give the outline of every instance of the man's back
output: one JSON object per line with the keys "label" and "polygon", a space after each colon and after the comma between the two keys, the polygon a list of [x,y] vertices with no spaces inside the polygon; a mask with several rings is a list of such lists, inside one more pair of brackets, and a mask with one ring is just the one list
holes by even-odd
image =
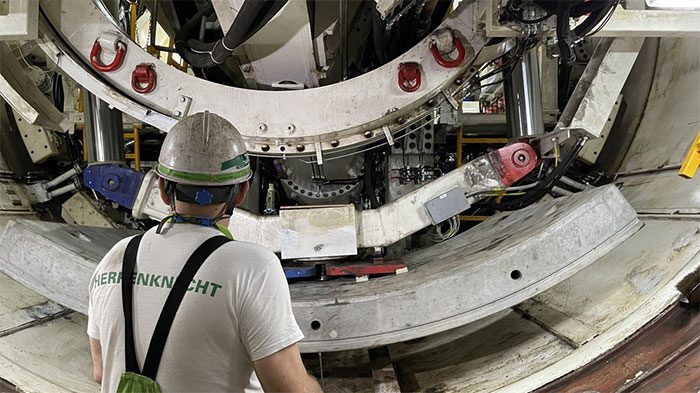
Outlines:
{"label": "man's back", "polygon": [[[260,391],[260,386],[253,372],[253,362],[279,351],[303,338],[291,312],[288,288],[279,262],[273,253],[251,243],[229,242],[213,253],[202,266],[191,283],[176,316],[165,347],[157,379],[164,391]],[[141,242],[134,277],[134,339],[139,365],[142,366],[154,327],[169,291],[186,260],[201,243],[219,233],[216,229],[189,224],[175,224],[158,235],[152,230],[147,232]],[[90,304],[88,334],[101,342],[104,365],[102,391],[114,392],[124,368],[124,323],[121,299],[121,266],[128,238],[115,245],[98,266],[90,285]]]}

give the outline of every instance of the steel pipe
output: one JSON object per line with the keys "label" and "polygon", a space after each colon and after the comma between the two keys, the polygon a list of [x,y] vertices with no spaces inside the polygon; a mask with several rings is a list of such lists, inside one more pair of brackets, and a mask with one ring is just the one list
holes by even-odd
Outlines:
{"label": "steel pipe", "polygon": [[537,52],[534,48],[520,58],[515,69],[504,84],[505,97],[506,101],[507,127],[510,138],[524,138],[537,136],[544,133],[544,125],[538,59]]}
{"label": "steel pipe", "polygon": [[87,158],[89,164],[98,163],[124,163],[124,151],[123,128],[121,112],[114,108],[110,108],[108,104],[95,96],[91,93],[84,91],[85,105],[85,128],[87,148]]}

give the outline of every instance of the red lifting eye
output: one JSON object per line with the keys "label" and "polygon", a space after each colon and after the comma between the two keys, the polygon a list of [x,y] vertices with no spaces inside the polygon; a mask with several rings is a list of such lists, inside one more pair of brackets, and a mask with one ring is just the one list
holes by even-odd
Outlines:
{"label": "red lifting eye", "polygon": [[459,66],[463,61],[465,57],[465,49],[461,41],[458,37],[454,36],[453,41],[458,54],[454,60],[447,60],[443,58],[437,47],[436,43],[430,44],[430,49],[434,58],[439,65],[446,68],[454,68]]}
{"label": "red lifting eye", "polygon": [[403,91],[408,92],[415,92],[420,88],[421,84],[421,73],[420,68],[418,63],[412,62],[405,63],[399,63],[398,82],[399,86]]}
{"label": "red lifting eye", "polygon": [[143,63],[136,66],[132,73],[131,84],[132,88],[135,92],[143,94],[150,93],[155,88],[156,84],[157,75],[153,64],[147,63]]}
{"label": "red lifting eye", "polygon": [[125,43],[121,41],[117,41],[116,44],[117,49],[116,54],[112,62],[106,65],[101,62],[100,57],[101,49],[102,49],[98,38],[94,43],[90,55],[90,61],[93,67],[98,70],[102,72],[109,72],[113,71],[117,69],[122,65],[125,55],[127,47]]}

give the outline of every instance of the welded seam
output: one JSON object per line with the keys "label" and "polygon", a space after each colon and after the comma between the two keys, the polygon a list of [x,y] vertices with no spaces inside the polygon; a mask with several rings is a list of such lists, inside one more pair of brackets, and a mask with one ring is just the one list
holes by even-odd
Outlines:
{"label": "welded seam", "polygon": [[54,320],[58,319],[71,314],[76,311],[69,309],[65,309],[61,311],[36,319],[27,322],[11,328],[1,331],[0,332],[0,338],[4,337],[35,326]]}
{"label": "welded seam", "polygon": [[544,330],[549,333],[574,350],[578,349],[580,346],[575,341],[561,333],[558,332],[550,327],[540,320],[535,317],[524,310],[519,308],[517,305],[511,308],[523,318],[532,322],[539,326]]}

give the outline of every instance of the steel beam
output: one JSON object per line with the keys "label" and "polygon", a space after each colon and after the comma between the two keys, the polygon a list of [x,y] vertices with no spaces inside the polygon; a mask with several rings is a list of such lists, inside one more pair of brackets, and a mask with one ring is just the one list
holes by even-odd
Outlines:
{"label": "steel beam", "polygon": [[[446,68],[439,65],[430,54],[429,36],[391,62],[370,72],[334,85],[294,91],[276,92],[237,88],[209,82],[156,62],[158,82],[154,91],[148,94],[136,94],[130,86],[131,73],[137,64],[153,62],[153,57],[131,41],[124,38],[128,53],[122,66],[113,72],[97,73],[89,68],[75,67],[71,62],[89,62],[89,54],[95,40],[106,33],[117,31],[113,22],[96,4],[74,0],[41,3],[49,23],[40,26],[47,43],[41,46],[65,72],[97,96],[130,115],[119,106],[131,106],[136,118],[149,122],[148,115],[180,116],[180,99],[190,100],[189,113],[207,110],[219,113],[237,126],[246,140],[250,152],[268,155],[311,154],[320,148],[324,151],[339,150],[385,138],[382,127],[388,126],[391,132],[397,132],[416,119],[432,116],[434,108],[448,96],[459,94],[469,73],[469,62],[485,43],[483,36],[472,28],[474,4],[465,2],[443,22],[442,27],[451,29],[460,37],[468,52],[460,67]],[[419,62],[422,68],[423,84],[415,93],[402,92],[397,83],[398,63]],[[158,126],[167,131],[173,123],[162,120]],[[111,86],[107,90],[100,77]],[[63,61],[64,53],[68,54],[67,64]],[[149,108],[143,111],[136,107]]]}
{"label": "steel beam", "polygon": [[6,5],[7,1],[3,1],[1,6],[8,7],[6,14],[0,13],[0,41],[5,40],[25,40],[36,39],[38,35],[38,24],[39,0],[9,0],[9,4]]}
{"label": "steel beam", "polygon": [[[583,73],[559,119],[552,133],[569,133],[584,134],[593,138],[599,138],[606,128],[607,124],[612,120],[610,116],[618,101],[620,93],[635,62],[644,41],[643,38],[636,37],[632,38],[618,38],[601,40]],[[551,150],[553,146],[549,138],[544,138],[541,147],[541,153],[545,153]]]}

